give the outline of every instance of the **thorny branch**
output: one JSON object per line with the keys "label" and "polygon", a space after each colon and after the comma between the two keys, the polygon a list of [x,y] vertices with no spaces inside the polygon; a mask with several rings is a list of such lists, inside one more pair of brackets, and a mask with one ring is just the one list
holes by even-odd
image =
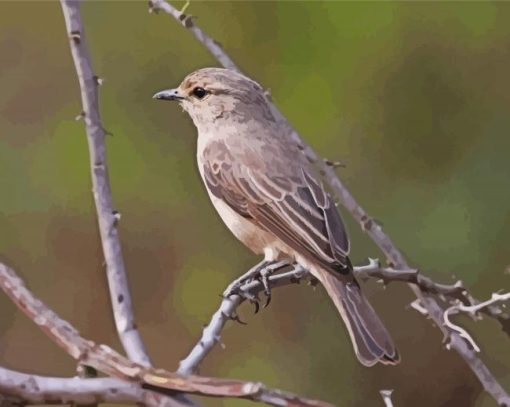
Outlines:
{"label": "thorny branch", "polygon": [[[354,267],[354,274],[359,278],[365,280],[372,278],[380,280],[385,284],[392,282],[405,282],[418,285],[423,291],[443,295],[449,297],[453,300],[458,300],[469,304],[468,299],[464,295],[465,290],[459,282],[449,285],[436,283],[415,269],[405,270],[398,270],[388,267],[382,267],[378,259],[369,258],[369,264],[362,266]],[[221,344],[221,331],[228,320],[234,320],[240,322],[235,311],[245,299],[237,295],[234,295],[223,299],[218,310],[213,315],[209,323],[204,327],[201,337],[190,353],[180,363],[178,372],[184,374],[191,374],[196,372],[200,364],[216,344]],[[308,272],[298,265],[288,265],[293,269],[269,277],[269,283],[272,288],[298,283],[304,278],[310,277]],[[255,280],[247,283],[241,287],[242,292],[256,298],[265,289],[260,281]]]}
{"label": "thorny branch", "polygon": [[[79,116],[85,123],[89,150],[93,192],[105,262],[111,302],[117,332],[126,353],[131,360],[145,366],[151,366],[150,358],[146,352],[140,335],[136,325],[121,248],[117,227],[121,214],[113,208],[106,153],[105,137],[110,134],[104,129],[100,115],[98,97],[98,88],[102,83],[102,79],[94,74],[90,57],[85,40],[84,30],[81,20],[78,0],[60,0],[70,41],[70,47],[79,82],[82,102],[82,111]],[[148,401],[148,406],[168,407],[183,404],[197,407],[198,405],[181,394],[177,393],[168,398],[155,393]]]}
{"label": "thorny branch", "polygon": [[86,44],[84,31],[81,19],[78,0],[61,0],[62,9],[69,38],[72,56],[76,70],[81,92],[82,112],[80,116],[85,122],[90,157],[91,175],[93,187],[93,194],[96,208],[101,239],[113,312],[117,331],[124,348],[130,359],[138,363],[149,366],[150,360],[146,352],[141,338],[136,326],[117,227],[118,216],[113,206],[108,170],[105,140],[106,132],[101,120],[98,102],[98,87],[101,82],[98,77],[94,74],[89,53]]}
{"label": "thorny branch", "polygon": [[165,394],[170,390],[206,396],[243,398],[276,406],[331,407],[330,403],[306,399],[290,393],[268,388],[261,383],[190,375],[186,376],[161,369],[147,367],[129,360],[108,346],[95,343],[82,337],[72,325],[60,317],[32,294],[13,270],[0,263],[0,286],[16,305],[32,320],[37,324],[40,329],[71,356],[81,363],[90,366],[107,375],[119,379],[136,383],[143,388]]}
{"label": "thorny branch", "polygon": [[[363,209],[336,175],[334,169],[318,156],[300,137],[277,108],[273,106],[275,112],[283,124],[287,126],[289,132],[307,158],[319,168],[322,174],[332,188],[337,198],[386,256],[390,265],[395,268],[405,270],[411,269],[404,255],[396,246],[391,239],[383,230]],[[510,397],[485,365],[457,332],[450,329],[442,324],[444,309],[429,291],[424,291],[418,286],[411,283],[410,288],[429,315],[446,336],[450,337],[450,348],[456,350],[477,377],[484,388],[500,405],[510,405]],[[149,0],[149,11],[157,11],[161,10],[169,14],[194,34],[197,39],[224,67],[239,70],[235,64],[217,42],[198,28],[191,17],[184,14],[164,0]],[[509,318],[507,314],[502,315],[493,308],[487,308],[491,314],[498,318],[504,329]]]}
{"label": "thorny branch", "polygon": [[451,299],[456,299],[466,304],[472,303],[460,280],[453,284],[442,284],[434,282],[432,279],[422,273],[417,269],[397,269],[390,267],[382,267],[379,260],[370,258],[367,266],[356,267],[354,271],[359,279],[375,278],[379,279],[385,284],[397,281],[410,283],[416,285],[424,292],[432,294],[437,294],[445,296]]}

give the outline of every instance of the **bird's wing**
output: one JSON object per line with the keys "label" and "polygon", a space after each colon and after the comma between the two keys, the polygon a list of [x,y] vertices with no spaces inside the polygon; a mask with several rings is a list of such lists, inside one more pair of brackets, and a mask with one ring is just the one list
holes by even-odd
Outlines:
{"label": "bird's wing", "polygon": [[237,161],[220,159],[206,157],[203,163],[204,179],[211,192],[226,203],[240,215],[248,219],[274,235],[305,257],[322,265],[327,269],[347,272],[351,268],[347,257],[349,250],[349,241],[342,221],[329,195],[317,181],[304,168],[292,176],[268,176],[263,169],[245,166]]}

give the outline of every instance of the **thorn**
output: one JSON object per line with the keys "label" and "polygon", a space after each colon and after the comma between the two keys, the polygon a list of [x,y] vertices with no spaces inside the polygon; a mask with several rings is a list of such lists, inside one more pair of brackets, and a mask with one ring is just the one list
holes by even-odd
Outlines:
{"label": "thorn", "polygon": [[381,220],[374,218],[371,220],[378,226],[382,228],[383,226],[384,228],[384,224]]}
{"label": "thorn", "polygon": [[86,115],[84,111],[81,111],[80,114],[75,117],[75,121],[79,121],[84,119]]}
{"label": "thorn", "polygon": [[121,213],[119,211],[115,210],[112,211],[113,219],[113,225],[116,226],[117,226],[120,221],[121,217]]}
{"label": "thorn", "polygon": [[329,159],[325,158],[323,160],[325,164],[331,167],[336,168],[346,168],[346,165],[343,163],[339,161],[333,161]]}
{"label": "thorn", "polygon": [[103,131],[105,136],[109,136],[113,137],[113,133],[112,133],[104,128],[102,129]]}
{"label": "thorn", "polygon": [[71,31],[70,35],[70,39],[76,44],[80,44],[81,40],[81,35],[80,31],[76,30],[75,31]]}
{"label": "thorn", "polygon": [[221,349],[225,350],[226,348],[225,344],[221,341],[221,337],[219,335],[215,335],[217,336],[214,336],[214,340],[221,348]]}
{"label": "thorn", "polygon": [[179,17],[183,26],[186,28],[190,28],[194,26],[193,20],[197,17],[190,15],[181,14]]}
{"label": "thorn", "polygon": [[104,79],[97,76],[94,76],[93,78],[96,84],[100,86],[103,85],[104,81],[105,81]]}
{"label": "thorn", "polygon": [[151,13],[158,14],[160,10],[159,11],[159,7],[156,6],[152,0],[149,0],[148,3],[148,12]]}
{"label": "thorn", "polygon": [[370,231],[373,225],[373,220],[368,217],[369,216],[363,215],[360,221],[360,225],[363,232],[365,232]]}
{"label": "thorn", "polygon": [[230,315],[226,314],[227,313],[222,312],[222,316],[226,319],[228,320],[232,320],[239,323],[243,325],[247,325],[247,323],[246,323],[240,319],[238,315],[234,313],[235,314]]}

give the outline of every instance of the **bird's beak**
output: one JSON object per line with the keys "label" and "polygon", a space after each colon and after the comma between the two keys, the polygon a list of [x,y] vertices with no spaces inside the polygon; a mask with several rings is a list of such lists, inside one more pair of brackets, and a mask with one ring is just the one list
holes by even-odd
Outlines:
{"label": "bird's beak", "polygon": [[171,89],[163,90],[158,92],[153,95],[153,99],[161,100],[165,100],[178,101],[184,99],[184,96],[182,96],[177,88],[173,89]]}

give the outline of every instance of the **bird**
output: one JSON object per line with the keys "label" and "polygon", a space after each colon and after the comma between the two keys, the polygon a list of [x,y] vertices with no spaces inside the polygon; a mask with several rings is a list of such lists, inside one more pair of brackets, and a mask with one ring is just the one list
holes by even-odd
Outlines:
{"label": "bird", "polygon": [[262,266],[282,261],[295,262],[307,270],[322,284],[344,322],[358,360],[365,366],[372,366],[378,363],[394,365],[400,362],[400,356],[389,333],[362,292],[353,272],[353,267],[349,258],[350,244],[344,224],[334,202],[313,166],[304,155],[299,145],[291,136],[291,129],[278,114],[267,93],[260,84],[235,70],[211,67],[199,69],[187,75],[177,88],[165,89],[154,94],[153,99],[176,101],[190,116],[197,130],[197,159],[198,169],[211,201],[223,221],[236,238],[256,254],[264,256]]}

